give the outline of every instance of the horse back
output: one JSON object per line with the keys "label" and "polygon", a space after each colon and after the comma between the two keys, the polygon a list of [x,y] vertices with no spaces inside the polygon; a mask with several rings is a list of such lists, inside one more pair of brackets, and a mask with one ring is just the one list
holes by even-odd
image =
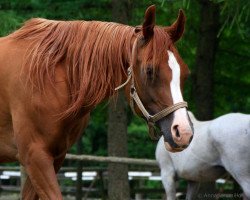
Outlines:
{"label": "horse back", "polygon": [[[214,120],[210,127],[210,133],[213,140],[213,145],[218,151],[220,155],[221,160],[224,166],[232,166],[228,168],[237,170],[237,166],[241,166],[241,168],[246,168],[250,169],[250,164],[249,160],[250,156],[249,146],[250,140],[250,115],[238,113],[232,113],[220,117]],[[233,163],[238,163],[238,165],[233,165]]]}
{"label": "horse back", "polygon": [[230,145],[230,144],[234,146],[234,144],[237,145],[241,146],[242,144],[249,143],[250,141],[250,115],[246,114],[238,113],[231,113],[222,116],[212,121],[212,122],[209,128],[209,132],[211,136],[215,141],[216,142],[223,146],[225,144]]}

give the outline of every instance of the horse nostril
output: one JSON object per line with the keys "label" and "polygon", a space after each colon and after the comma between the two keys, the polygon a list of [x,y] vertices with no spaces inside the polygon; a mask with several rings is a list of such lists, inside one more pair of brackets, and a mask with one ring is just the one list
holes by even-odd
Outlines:
{"label": "horse nostril", "polygon": [[175,134],[178,139],[180,136],[179,130],[178,129],[178,125],[176,125],[172,128],[175,130]]}
{"label": "horse nostril", "polygon": [[189,144],[190,144],[193,138],[193,135],[192,135],[189,140]]}

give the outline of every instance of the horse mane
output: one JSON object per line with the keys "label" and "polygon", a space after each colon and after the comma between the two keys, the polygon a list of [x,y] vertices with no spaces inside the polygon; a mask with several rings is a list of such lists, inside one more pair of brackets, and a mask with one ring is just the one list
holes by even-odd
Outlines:
{"label": "horse mane", "polygon": [[[62,113],[63,117],[79,113],[83,107],[95,106],[107,97],[114,93],[114,88],[120,85],[126,75],[126,66],[131,60],[132,42],[134,35],[134,27],[111,22],[89,21],[58,21],[35,18],[26,22],[23,27],[11,34],[11,37],[18,40],[28,40],[30,44],[24,59],[23,66],[29,67],[28,74],[28,81],[33,89],[37,89],[40,92],[45,92],[45,80],[49,80],[51,85],[55,87],[55,70],[57,65],[60,64],[65,68],[66,74],[66,79],[70,96],[68,108]],[[159,47],[166,39],[166,35],[158,28],[154,37],[152,44],[153,51],[149,50],[143,58],[145,64],[151,58],[156,62],[159,55]]]}

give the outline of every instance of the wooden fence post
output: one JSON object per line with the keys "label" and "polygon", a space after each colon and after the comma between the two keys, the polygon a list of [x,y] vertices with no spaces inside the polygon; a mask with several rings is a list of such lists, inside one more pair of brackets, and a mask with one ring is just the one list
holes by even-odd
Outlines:
{"label": "wooden fence post", "polygon": [[20,193],[20,199],[22,199],[22,193],[25,182],[27,178],[27,174],[25,170],[24,166],[20,165],[21,178],[20,176],[21,180]]}

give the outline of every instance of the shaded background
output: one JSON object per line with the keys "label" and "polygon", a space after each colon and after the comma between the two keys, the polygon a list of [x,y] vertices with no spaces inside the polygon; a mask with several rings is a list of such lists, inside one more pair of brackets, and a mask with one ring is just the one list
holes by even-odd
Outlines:
{"label": "shaded background", "polygon": [[[184,97],[189,104],[189,109],[194,112],[198,119],[203,120],[208,120],[230,112],[238,112],[249,113],[250,107],[250,67],[249,63],[250,55],[250,43],[249,39],[250,35],[249,17],[250,7],[250,1],[246,0],[231,1],[221,0],[216,0],[212,1],[206,0],[156,0],[152,1],[140,0],[120,0],[122,1],[100,0],[96,1],[90,0],[14,0],[0,0],[0,36],[6,35],[21,26],[24,21],[33,17],[40,17],[59,20],[86,20],[119,21],[134,26],[142,23],[145,10],[150,4],[155,4],[157,8],[156,17],[157,24],[163,26],[169,26],[176,18],[180,8],[184,9],[187,19],[186,30],[182,39],[176,44],[183,59],[188,65],[192,73],[185,86]],[[122,143],[115,140],[112,141],[119,146],[125,145],[125,148],[118,155],[141,158],[154,158],[154,154],[156,143],[149,140],[147,132],[147,128],[144,122],[132,114],[125,102],[121,104],[121,108],[126,110],[119,115],[124,116],[124,112],[127,113],[127,118],[123,117],[120,121],[114,121],[118,116],[112,116],[112,111],[108,112],[108,102],[104,102],[95,109],[91,115],[91,120],[88,127],[85,132],[78,145],[74,145],[70,152],[97,155],[108,155],[108,148],[110,155],[114,155],[111,148],[116,149],[116,147],[108,147],[115,134],[110,125],[111,122],[123,124],[129,128],[122,133],[126,135]],[[65,161],[64,166],[75,166],[77,162],[69,161]],[[93,165],[89,163],[84,163],[84,166]],[[120,130],[118,125],[116,132]],[[108,134],[110,139],[107,140]]]}

